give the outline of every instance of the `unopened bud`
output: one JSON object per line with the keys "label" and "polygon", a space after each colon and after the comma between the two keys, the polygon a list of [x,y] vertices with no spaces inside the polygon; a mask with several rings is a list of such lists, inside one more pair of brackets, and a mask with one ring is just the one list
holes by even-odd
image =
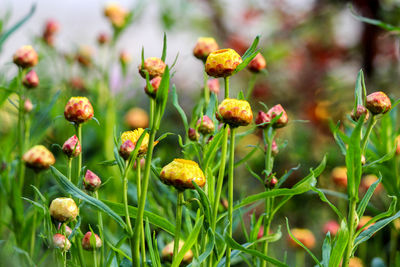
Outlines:
{"label": "unopened bud", "polygon": [[83,180],[83,183],[85,190],[90,191],[92,192],[97,190],[101,185],[101,180],[96,174],[89,170],[88,169]]}
{"label": "unopened bud", "polygon": [[[315,248],[314,247],[316,242],[315,238],[313,234],[310,230],[306,229],[293,228],[291,231],[294,237],[298,240],[306,247],[309,249]],[[295,248],[302,249],[302,247],[298,244],[289,236],[289,245],[290,245]]]}
{"label": "unopened bud", "polygon": [[[357,230],[359,230],[363,228],[372,218],[371,216],[362,216],[359,221],[358,225],[357,226]],[[370,227],[376,223],[373,223],[371,224],[367,227],[362,230],[363,231],[367,230]]]}
{"label": "unopened bud", "polygon": [[271,189],[276,188],[274,187],[278,184],[278,180],[273,174],[272,177],[271,176],[268,180],[267,178],[266,185],[269,189]]}
{"label": "unopened bud", "polygon": [[25,162],[26,166],[38,172],[44,170],[48,169],[49,167],[55,163],[55,158],[53,154],[45,147],[41,145],[36,145],[29,150],[23,155],[22,160]]}
{"label": "unopened bud", "polygon": [[235,99],[225,98],[218,107],[218,110],[216,114],[217,119],[220,121],[230,125],[231,127],[245,126],[252,122],[253,118],[253,114],[250,105],[247,101]]}
{"label": "unopened bud", "polygon": [[22,82],[25,87],[29,89],[31,89],[36,88],[39,84],[39,78],[35,71],[34,70],[30,70],[23,78]]}
{"label": "unopened bud", "polygon": [[132,59],[130,54],[126,51],[121,51],[120,56],[119,54],[119,59],[122,66],[126,66],[130,63]]}
{"label": "unopened bud", "polygon": [[64,115],[67,120],[73,122],[77,124],[83,123],[89,120],[93,117],[94,113],[93,108],[89,100],[85,97],[71,97],[69,101],[67,103],[64,110]]}
{"label": "unopened bud", "polygon": [[[163,260],[166,261],[172,262],[173,256],[174,258],[173,252],[174,254],[174,241],[172,241],[165,246],[162,251],[161,254]],[[191,262],[193,258],[193,254],[192,250],[188,250],[184,255],[183,259],[183,263],[187,264]],[[184,244],[185,243],[181,240],[180,239],[179,244],[178,252],[181,250]]]}
{"label": "unopened bud", "polygon": [[223,49],[212,52],[208,55],[205,65],[205,70],[209,76],[212,76],[216,78],[223,77],[227,77],[232,75],[239,64],[242,63],[242,59],[236,51],[232,49]]}
{"label": "unopened bud", "polygon": [[191,141],[198,141],[200,137],[200,135],[195,129],[191,128],[189,128],[188,131],[188,136]]}
{"label": "unopened bud", "polygon": [[[272,143],[271,152],[272,156],[274,156],[274,157],[278,155],[279,151],[279,149],[274,139]],[[268,144],[266,144],[265,147],[265,151],[269,150],[268,149]]]}
{"label": "unopened bud", "polygon": [[31,45],[25,45],[20,48],[14,53],[13,58],[13,62],[18,66],[22,68],[30,68],[34,66],[38,63],[38,55]]}
{"label": "unopened bud", "polygon": [[101,247],[102,245],[102,241],[98,235],[96,234],[94,234],[95,238],[95,246],[92,245],[90,241],[92,234],[92,232],[88,231],[84,236],[82,240],[82,248],[86,250],[94,250]]}
{"label": "unopened bud", "polygon": [[54,247],[62,250],[63,251],[68,251],[70,249],[71,245],[70,241],[64,235],[57,233],[53,236],[53,243]]}
{"label": "unopened bud", "polygon": [[104,33],[100,33],[97,38],[97,41],[99,45],[103,45],[108,43],[110,39],[111,38],[107,35],[109,34]]}
{"label": "unopened bud", "polygon": [[262,70],[266,68],[266,61],[264,57],[263,57],[261,53],[258,53],[250,62],[247,67],[251,72],[258,73]]}
{"label": "unopened bud", "polygon": [[288,122],[288,117],[285,110],[284,111],[283,107],[279,104],[274,106],[267,112],[267,114],[271,119],[272,120],[276,117],[280,115],[279,119],[278,120],[274,122],[272,126],[275,128],[280,128],[286,126]]}
{"label": "unopened bud", "polygon": [[24,110],[26,113],[30,113],[32,111],[33,107],[33,105],[30,99],[29,98],[25,100],[24,103]]}
{"label": "unopened bud", "polygon": [[145,70],[148,74],[149,75],[149,79],[152,79],[158,76],[162,76],[166,67],[166,64],[159,58],[155,57],[151,57],[144,60],[143,65],[139,65],[139,71],[140,75],[144,78],[146,78]]}
{"label": "unopened bud", "polygon": [[329,231],[331,235],[334,236],[336,235],[340,228],[340,226],[337,221],[331,220],[324,224],[323,229],[323,233],[326,234],[327,234]]}
{"label": "unopened bud", "polygon": [[331,178],[332,176],[333,181],[336,185],[340,187],[347,188],[347,168],[345,167],[335,167],[332,171]]}
{"label": "unopened bud", "polygon": [[58,32],[60,27],[58,22],[57,21],[53,19],[49,19],[48,21],[47,19],[44,30],[44,35],[53,35]]}
{"label": "unopened bud", "polygon": [[140,108],[131,108],[126,114],[124,118],[126,125],[131,129],[143,128],[147,128],[149,123],[149,119],[148,115],[146,111]]}
{"label": "unopened bud", "polygon": [[214,79],[210,79],[207,81],[207,85],[210,91],[211,92],[217,95],[219,94],[220,88],[219,80],[215,78]]}
{"label": "unopened bud", "polygon": [[395,140],[396,148],[396,155],[400,155],[400,135],[398,136],[397,136]]}
{"label": "unopened bud", "polygon": [[206,135],[213,133],[215,128],[214,125],[213,121],[206,115],[205,114],[201,120],[201,118],[197,121],[197,125],[198,130],[201,134]]}
{"label": "unopened bud", "polygon": [[354,109],[351,114],[351,118],[355,121],[358,121],[361,116],[364,115],[365,115],[365,117],[364,121],[367,121],[369,117],[369,114],[368,109],[361,105],[358,105],[355,112],[354,113]]}
{"label": "unopened bud", "polygon": [[70,158],[73,157],[77,157],[81,152],[81,146],[79,141],[76,135],[73,136],[66,140],[62,147],[63,152]]}
{"label": "unopened bud", "polygon": [[179,159],[174,159],[172,162],[163,167],[160,173],[160,178],[162,182],[168,185],[171,185],[178,189],[178,190],[193,189],[195,188],[193,182],[197,184],[199,187],[203,187],[206,183],[206,179],[203,172],[197,163],[191,160]]}
{"label": "unopened bud", "polygon": [[374,92],[366,97],[366,106],[369,111],[374,115],[381,114],[383,114],[387,112],[391,109],[391,102],[389,98],[385,93],[381,92]]}
{"label": "unopened bud", "polygon": [[259,111],[257,116],[255,122],[257,126],[257,127],[262,128],[262,129],[268,127],[269,124],[271,120],[270,116],[265,113],[266,112],[260,111]]}
{"label": "unopened bud", "polygon": [[150,83],[153,90],[150,93],[149,87],[148,89],[147,84],[144,89],[144,90],[146,94],[153,98],[155,98],[159,87],[161,83],[162,78],[159,76],[156,77],[150,80]]}
{"label": "unopened bud", "polygon": [[49,209],[51,217],[59,222],[62,222],[71,221],[75,219],[79,213],[79,210],[76,204],[73,199],[69,198],[65,198],[63,197],[61,198],[57,198],[52,201]]}
{"label": "unopened bud", "polygon": [[197,58],[204,61],[206,60],[209,54],[217,50],[218,50],[219,47],[217,43],[214,38],[206,37],[202,37],[198,39],[196,44],[193,50],[193,55]]}
{"label": "unopened bud", "polygon": [[75,57],[79,64],[84,67],[90,67],[92,64],[93,50],[91,47],[87,46],[81,46],[78,51],[78,52]]}
{"label": "unopened bud", "polygon": [[364,155],[362,155],[361,158],[361,164],[364,165],[366,164],[366,159]]}
{"label": "unopened bud", "polygon": [[119,150],[119,154],[124,160],[128,160],[131,154],[135,148],[135,146],[131,140],[127,140],[122,144],[121,145]]}

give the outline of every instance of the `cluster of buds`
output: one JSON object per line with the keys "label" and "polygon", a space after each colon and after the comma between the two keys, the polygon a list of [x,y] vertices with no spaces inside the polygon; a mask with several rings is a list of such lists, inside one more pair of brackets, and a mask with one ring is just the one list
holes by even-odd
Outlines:
{"label": "cluster of buds", "polygon": [[220,88],[219,80],[217,79],[210,79],[207,81],[207,85],[211,93],[213,93],[217,95],[219,94]]}
{"label": "cluster of buds", "polygon": [[22,160],[25,162],[26,166],[38,172],[44,170],[48,169],[49,167],[55,163],[55,158],[53,154],[45,147],[42,145],[36,145],[30,149],[23,155]]}
{"label": "cluster of buds", "polygon": [[104,45],[108,43],[109,43],[110,39],[109,35],[106,33],[103,32],[101,33],[97,36],[97,43],[100,45]]}
{"label": "cluster of buds", "polygon": [[[296,228],[291,230],[292,233],[295,238],[300,241],[303,245],[309,249],[313,249],[315,245],[316,241],[314,236],[312,232],[310,230],[306,229],[305,229]],[[298,244],[289,236],[288,242],[289,240],[289,245],[293,247],[293,248],[297,248],[302,249],[302,247]]]}
{"label": "cluster of buds", "polygon": [[266,61],[264,57],[263,57],[261,53],[258,53],[250,62],[247,67],[250,71],[254,73],[258,73],[262,71],[262,70],[266,68]]}
{"label": "cluster of buds", "polygon": [[361,117],[363,115],[365,115],[364,121],[367,121],[369,117],[369,113],[367,108],[366,108],[362,105],[357,105],[357,107],[355,111],[353,110],[351,114],[351,118],[355,121],[357,122]]}
{"label": "cluster of buds", "polygon": [[140,108],[131,108],[126,114],[124,118],[125,122],[126,125],[131,129],[143,128],[147,128],[149,124],[149,119],[148,115],[146,111]]}
{"label": "cluster of buds", "polygon": [[[143,128],[139,128],[133,131],[127,131],[121,134],[121,141],[122,145],[120,147],[119,152],[120,156],[126,160],[128,160],[135,147],[137,142],[141,136],[143,134],[144,130]],[[138,156],[141,157],[145,155],[147,153],[149,140],[149,135],[147,132],[142,140],[141,145],[139,149]],[[154,142],[154,146],[159,142],[156,142],[158,141]]]}
{"label": "cluster of buds", "polygon": [[62,147],[62,149],[65,155],[69,158],[76,157],[81,153],[82,149],[79,141],[76,135],[73,135],[73,136],[66,140]]}
{"label": "cluster of buds", "polygon": [[203,187],[206,183],[206,179],[203,172],[199,166],[196,162],[190,160],[180,159],[175,159],[170,163],[162,168],[160,175],[160,178],[165,184],[173,186],[179,190],[194,189],[192,182],[195,182],[199,187]]}
{"label": "cluster of buds", "polygon": [[218,111],[216,112],[216,116],[218,120],[224,123],[228,124],[232,127],[245,126],[251,123],[253,119],[253,114],[250,105],[247,101],[227,98],[225,98],[218,107]]}
{"label": "cluster of buds", "polygon": [[199,132],[204,135],[212,134],[214,132],[215,128],[213,121],[206,115],[203,116],[203,117],[198,120],[196,126]]}
{"label": "cluster of buds", "polygon": [[334,220],[333,220],[326,222],[323,227],[323,233],[326,234],[329,232],[330,232],[331,236],[335,236],[339,230],[340,228],[340,226],[338,222]]}
{"label": "cluster of buds", "polygon": [[54,37],[57,32],[58,32],[60,27],[58,22],[53,19],[49,19],[46,23],[44,29],[42,37],[43,40],[47,45],[52,46],[54,45]]}
{"label": "cluster of buds", "polygon": [[197,58],[205,62],[210,53],[214,52],[220,48],[214,38],[208,37],[202,37],[198,39],[196,44],[193,50],[193,55]]}
{"label": "cluster of buds", "polygon": [[83,123],[89,120],[93,117],[94,113],[93,107],[92,106],[89,100],[85,97],[71,97],[67,103],[64,110],[64,115],[67,120],[74,123],[79,124]]}
{"label": "cluster of buds", "polygon": [[385,93],[381,92],[374,92],[366,97],[366,107],[373,115],[384,114],[390,110],[391,108],[391,102],[389,98]]}
{"label": "cluster of buds", "polygon": [[33,67],[38,63],[38,56],[37,52],[33,49],[33,47],[29,45],[25,45],[20,48],[14,53],[13,58],[13,62],[19,67],[25,69]]}
{"label": "cluster of buds", "polygon": [[288,117],[286,112],[280,104],[278,104],[269,109],[267,113],[260,111],[259,112],[257,116],[255,121],[257,125],[257,127],[261,128],[265,128],[269,126],[272,121],[277,117],[280,116],[279,118],[272,123],[272,127],[275,128],[281,128],[287,125],[288,121]]}
{"label": "cluster of buds", "polygon": [[101,185],[101,180],[96,174],[89,170],[88,169],[83,179],[83,183],[85,190],[92,192],[96,191]]}
{"label": "cluster of buds", "polygon": [[51,217],[55,220],[59,222],[65,222],[75,220],[75,219],[79,213],[79,210],[76,204],[73,199],[69,198],[65,198],[63,197],[61,198],[57,198],[52,201],[49,208]]}
{"label": "cluster of buds", "polygon": [[215,77],[215,78],[231,76],[239,64],[242,63],[242,59],[240,55],[236,51],[232,49],[223,49],[210,53],[208,57],[205,64],[205,70],[209,76]]}
{"label": "cluster of buds", "polygon": [[116,3],[112,3],[108,5],[107,5],[104,10],[104,15],[107,17],[114,28],[119,29],[123,28],[126,24],[127,22],[127,18],[129,14],[127,11],[117,4]]}
{"label": "cluster of buds", "polygon": [[[162,259],[165,261],[171,262],[173,258],[174,246],[174,241],[168,243],[163,249],[161,253]],[[191,262],[193,258],[193,252],[190,250],[188,250],[185,254],[183,258],[182,263],[187,264]],[[181,240],[179,241],[178,252],[183,248],[184,242]]]}
{"label": "cluster of buds", "polygon": [[92,65],[93,49],[89,46],[80,46],[77,53],[75,56],[76,61],[83,67],[89,67]]}
{"label": "cluster of buds", "polygon": [[22,84],[28,89],[32,89],[36,88],[39,84],[39,78],[37,74],[34,70],[30,70],[23,78],[22,80]]}
{"label": "cluster of buds", "polygon": [[98,235],[96,234],[94,234],[94,238],[96,238],[91,243],[92,232],[88,231],[84,236],[82,240],[82,248],[86,250],[94,250],[100,248],[102,245],[102,241]]}
{"label": "cluster of buds", "polygon": [[70,249],[71,245],[71,244],[67,237],[61,234],[57,233],[53,236],[53,243],[54,247],[61,250],[62,251],[67,251]]}

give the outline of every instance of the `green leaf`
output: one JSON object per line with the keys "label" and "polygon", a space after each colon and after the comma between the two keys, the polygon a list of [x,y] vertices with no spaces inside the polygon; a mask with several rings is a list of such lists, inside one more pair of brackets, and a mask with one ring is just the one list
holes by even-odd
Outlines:
{"label": "green leaf", "polygon": [[118,254],[126,258],[130,261],[132,262],[131,256],[130,258],[123,250],[112,245],[112,243],[106,240],[107,245],[117,254]]}
{"label": "green leaf", "polygon": [[288,220],[286,217],[286,222],[287,230],[292,239],[299,245],[304,248],[307,252],[313,259],[318,265],[322,267],[322,265],[313,253],[301,242],[291,233],[289,226]]}
{"label": "green leaf", "polygon": [[349,240],[349,234],[346,222],[342,220],[340,228],[337,234],[336,235],[329,262],[329,267],[335,267],[339,266],[342,260],[344,251],[345,251],[347,245]]}
{"label": "green leaf", "polygon": [[258,34],[254,40],[252,44],[246,51],[243,55],[242,58],[242,63],[238,65],[234,72],[235,73],[239,72],[240,71],[246,67],[254,57],[258,54],[258,50],[256,50],[257,46],[259,42],[260,37]]}
{"label": "green leaf", "polygon": [[371,185],[368,189],[366,193],[360,203],[357,208],[357,214],[359,218],[363,215],[368,204],[377,186],[378,186],[382,179],[382,176],[380,175],[378,180]]}
{"label": "green leaf", "polygon": [[170,83],[170,73],[168,65],[167,65],[161,80],[160,85],[157,91],[156,98],[156,111],[157,111],[159,115],[158,114],[157,129],[161,121],[162,117],[164,113],[168,98],[169,87]]}
{"label": "green leaf", "polygon": [[209,118],[213,118],[214,115],[218,105],[218,100],[216,94],[212,94],[211,93],[210,98],[206,111],[205,116],[206,114]]}
{"label": "green leaf", "polygon": [[[167,232],[172,235],[174,235],[175,231],[175,227],[170,221],[163,217],[154,213],[145,210],[144,213],[144,217],[147,217],[150,223],[157,227],[161,228]],[[125,216],[125,208],[123,204],[119,203],[112,202],[107,200],[101,200],[106,204],[117,214],[121,216]],[[136,218],[137,216],[137,208],[132,206],[128,206],[128,208],[129,214],[131,218]]]}
{"label": "green leaf", "polygon": [[114,166],[118,164],[117,161],[118,160],[108,160],[100,162],[99,161],[98,165],[109,166]]}
{"label": "green leaf", "polygon": [[341,220],[345,220],[345,218],[342,214],[339,209],[338,209],[328,200],[323,192],[324,191],[322,191],[315,187],[313,187],[312,190],[317,193],[322,201],[328,204],[331,208],[337,215]]}
{"label": "green leaf", "polygon": [[174,133],[169,132],[162,134],[159,138],[158,137],[156,141],[160,142],[161,141],[166,138],[166,137],[172,135],[176,135]]}
{"label": "green leaf", "polygon": [[363,88],[362,84],[364,80],[364,77],[362,69],[361,69],[358,74],[357,76],[355,90],[355,98],[354,107],[353,111],[355,112],[357,110],[357,106],[359,105],[363,105]]}
{"label": "green leaf", "polygon": [[164,63],[166,59],[167,41],[167,36],[165,32],[164,33],[163,42],[163,46],[161,59]]}
{"label": "green leaf", "polygon": [[88,195],[73,184],[61,173],[55,167],[51,166],[51,171],[52,173],[63,190],[75,197],[84,201],[91,205],[97,209],[107,214],[112,218],[122,227],[126,230],[126,225],[120,216],[119,216],[105,204],[101,201]]}
{"label": "green leaf", "polygon": [[201,205],[203,206],[204,212],[205,221],[207,224],[207,226],[205,226],[206,230],[211,223],[211,205],[209,200],[207,196],[203,190],[195,183],[197,182],[192,181],[193,186],[194,186],[196,191],[199,195],[200,197]]}
{"label": "green leaf", "polygon": [[196,223],[192,231],[186,239],[184,244],[181,249],[180,249],[178,254],[172,263],[171,267],[179,267],[182,260],[184,256],[191,248],[197,240],[197,238],[203,225],[203,221],[204,217],[202,215]]}
{"label": "green leaf", "polygon": [[160,262],[156,256],[154,252],[153,243],[151,236],[149,223],[148,218],[146,218],[145,231],[145,235],[149,252],[152,265],[153,266],[161,267],[161,263]]}
{"label": "green leaf", "polygon": [[235,168],[239,166],[243,163],[250,159],[258,149],[258,148],[256,145],[248,154],[241,159],[234,163],[234,166]]}
{"label": "green leaf", "polygon": [[288,178],[293,172],[294,171],[295,171],[299,169],[301,165],[299,163],[297,166],[292,168],[287,172],[280,178],[278,179],[279,181],[276,187],[278,188],[281,187],[281,186]]}
{"label": "green leaf", "polygon": [[331,245],[331,238],[330,233],[329,231],[326,235],[322,248],[322,260],[321,262],[322,266],[327,267],[329,266],[329,263],[331,251],[332,246]]}
{"label": "green leaf", "polygon": [[212,229],[208,227],[207,234],[208,239],[206,247],[203,253],[196,258],[194,258],[190,264],[186,267],[194,267],[202,265],[200,263],[204,262],[206,259],[211,253],[214,247],[215,241],[214,235]]}
{"label": "green leaf", "polygon": [[179,104],[178,97],[176,90],[176,88],[174,84],[172,87],[172,101],[173,105],[176,109],[180,115],[185,128],[185,133],[187,133],[189,126],[188,127],[188,122],[187,117],[184,111]]}

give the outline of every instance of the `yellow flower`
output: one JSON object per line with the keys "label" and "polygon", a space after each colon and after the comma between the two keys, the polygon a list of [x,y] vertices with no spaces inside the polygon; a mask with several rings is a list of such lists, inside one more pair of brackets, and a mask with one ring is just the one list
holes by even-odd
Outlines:
{"label": "yellow flower", "polygon": [[73,199],[69,198],[65,198],[63,197],[61,198],[57,198],[52,201],[49,210],[50,208],[50,215],[56,220],[60,222],[70,221],[75,219],[77,216],[79,212],[79,210],[76,204]]}
{"label": "yellow flower", "polygon": [[[125,131],[121,136],[121,143],[124,144],[127,140],[131,141],[133,145],[136,145],[137,142],[141,136],[144,131],[144,129],[142,128],[138,128],[138,129],[131,131]],[[146,133],[142,141],[141,146],[140,146],[138,155],[141,156],[142,156],[147,153],[149,140],[149,135],[150,134]],[[154,146],[159,142],[155,141],[154,144]]]}
{"label": "yellow flower", "polygon": [[23,155],[22,159],[28,167],[38,171],[47,169],[56,162],[53,154],[47,148],[42,145],[36,145],[29,150]]}
{"label": "yellow flower", "polygon": [[231,99],[228,98],[223,100],[221,104],[218,106],[218,110],[216,114],[217,119],[222,122],[226,123],[234,127],[241,126],[245,126],[251,123],[253,119],[253,114],[249,103],[245,100]]}
{"label": "yellow flower", "polygon": [[240,55],[236,51],[232,49],[222,49],[214,52],[210,53],[206,60],[205,69],[208,75],[218,78],[219,77],[226,77],[231,76],[238,65],[242,63],[242,59]]}
{"label": "yellow flower", "polygon": [[165,166],[163,168],[160,175],[161,180],[166,184],[171,185],[177,188],[182,190],[187,189],[194,189],[192,182],[193,181],[200,187],[204,187],[206,180],[204,174],[197,163],[193,161],[189,160],[181,159],[174,159],[172,162]]}
{"label": "yellow flower", "polygon": [[203,37],[199,38],[193,50],[193,55],[197,58],[202,60],[206,60],[209,54],[217,50],[218,50],[219,47],[217,43],[214,38],[210,37]]}
{"label": "yellow flower", "polygon": [[67,103],[64,110],[64,115],[67,120],[79,124],[85,122],[89,120],[93,117],[94,113],[93,107],[92,106],[89,100],[85,97],[71,97],[69,101]]}

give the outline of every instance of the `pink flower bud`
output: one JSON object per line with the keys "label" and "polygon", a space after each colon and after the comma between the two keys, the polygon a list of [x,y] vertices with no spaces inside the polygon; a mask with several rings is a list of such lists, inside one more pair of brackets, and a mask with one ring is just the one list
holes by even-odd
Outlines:
{"label": "pink flower bud", "polygon": [[267,113],[267,114],[271,119],[272,120],[276,117],[282,114],[280,117],[273,125],[274,128],[280,128],[286,126],[288,122],[288,117],[285,111],[281,105],[280,104],[273,106]]}
{"label": "pink flower bud", "polygon": [[38,172],[44,170],[48,169],[49,167],[55,163],[55,158],[53,154],[45,147],[41,145],[36,145],[30,149],[23,155],[22,160],[25,162],[26,166]]}
{"label": "pink flower bud", "polygon": [[36,88],[39,84],[39,78],[35,71],[33,70],[31,70],[24,76],[22,82],[25,87],[29,89],[31,89]]}
{"label": "pink flower bud", "polygon": [[57,233],[53,236],[53,243],[54,247],[62,250],[63,251],[68,251],[70,249],[71,245],[70,241],[64,235]]}
{"label": "pink flower bud", "polygon": [[38,63],[38,55],[31,45],[25,45],[18,49],[13,56],[13,62],[18,66],[22,68],[30,68],[34,66]]}
{"label": "pink flower bud", "polygon": [[77,157],[81,152],[81,146],[79,141],[76,135],[73,135],[73,136],[66,140],[62,147],[63,152],[70,158],[73,157]]}
{"label": "pink flower bud", "polygon": [[150,80],[150,83],[153,89],[153,90],[151,93],[149,90],[146,84],[144,90],[146,94],[153,98],[155,98],[162,79],[160,76],[158,76]]}
{"label": "pink flower bud", "polygon": [[365,118],[364,121],[367,121],[369,117],[369,113],[367,109],[363,106],[362,105],[358,105],[355,112],[354,113],[354,109],[351,114],[351,118],[355,121],[358,121],[361,116],[365,114]]}
{"label": "pink flower bud", "polygon": [[267,187],[271,189],[276,188],[274,187],[278,184],[278,180],[273,174],[272,177],[269,179],[267,179],[266,184]]}
{"label": "pink flower bud", "polygon": [[210,91],[211,92],[217,95],[219,94],[220,88],[219,80],[215,78],[214,79],[210,79],[207,81],[207,85]]}
{"label": "pink flower bud", "polygon": [[201,134],[206,135],[213,133],[215,128],[214,125],[213,121],[206,115],[204,115],[203,118],[198,120],[196,125],[197,125],[198,130]]}
{"label": "pink flower bud", "polygon": [[92,233],[93,232],[88,231],[84,236],[82,240],[82,245],[83,249],[88,250],[93,250],[101,247],[102,245],[102,241],[98,235],[97,234],[93,234],[95,235],[96,244],[95,247],[93,247],[90,241],[90,240]]}
{"label": "pink flower bud", "polygon": [[58,22],[57,21],[53,19],[48,19],[45,25],[44,31],[44,35],[53,35],[58,32],[60,27]]}
{"label": "pink flower bud", "polygon": [[261,53],[258,53],[250,62],[247,67],[251,72],[258,73],[262,70],[266,68],[266,61],[264,57],[263,57]]}
{"label": "pink flower bud", "polygon": [[381,114],[383,114],[387,112],[391,109],[391,102],[389,98],[385,93],[381,92],[374,92],[366,97],[366,106],[369,111],[374,115]]}
{"label": "pink flower bud", "polygon": [[[266,128],[271,120],[270,116],[264,112],[263,111],[259,111],[257,116],[255,122],[257,126],[257,127],[262,128]],[[259,125],[262,124],[264,125]]]}
{"label": "pink flower bud", "polygon": [[29,98],[25,100],[24,105],[24,111],[27,113],[31,112],[33,108],[33,105],[30,99]]}
{"label": "pink flower bud", "polygon": [[87,191],[95,191],[99,188],[101,184],[101,180],[96,174],[89,170],[88,169],[83,180],[83,182],[84,186]]}
{"label": "pink flower bud", "polygon": [[189,128],[188,131],[188,136],[191,141],[198,141],[200,137],[199,133],[194,129],[193,128]]}
{"label": "pink flower bud", "polygon": [[135,146],[131,140],[127,140],[122,144],[121,145],[119,150],[119,154],[124,160],[128,160],[131,154],[135,148]]}
{"label": "pink flower bud", "polygon": [[396,155],[400,155],[400,135],[398,136],[397,136],[395,140],[396,146]]}

